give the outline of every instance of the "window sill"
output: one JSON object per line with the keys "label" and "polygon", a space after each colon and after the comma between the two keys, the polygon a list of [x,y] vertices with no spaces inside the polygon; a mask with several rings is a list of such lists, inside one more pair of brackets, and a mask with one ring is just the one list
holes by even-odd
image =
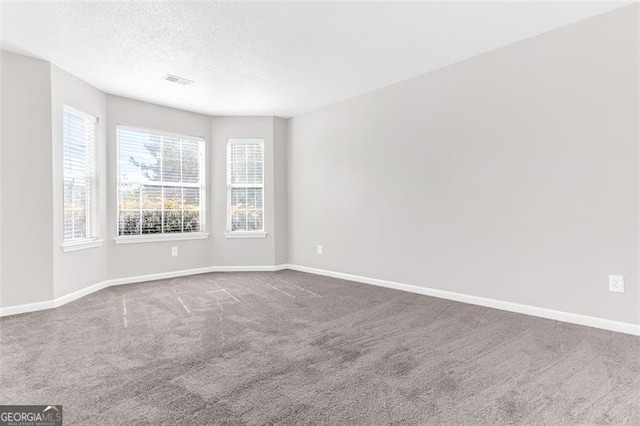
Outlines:
{"label": "window sill", "polygon": [[75,242],[69,242],[61,244],[61,249],[62,247],[63,252],[69,252],[95,248],[102,246],[103,240],[99,239],[100,240],[86,240]]}
{"label": "window sill", "polygon": [[267,234],[266,232],[226,232],[225,237],[229,239],[253,239],[266,238]]}
{"label": "window sill", "polygon": [[114,238],[115,244],[124,244],[147,243],[171,241],[191,240],[206,239],[208,238],[209,233],[189,233],[185,234],[176,234],[154,235],[132,236],[122,236]]}

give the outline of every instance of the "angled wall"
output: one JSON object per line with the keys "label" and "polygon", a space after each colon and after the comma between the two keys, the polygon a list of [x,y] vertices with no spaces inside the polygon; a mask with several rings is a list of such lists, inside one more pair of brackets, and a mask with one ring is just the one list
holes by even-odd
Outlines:
{"label": "angled wall", "polygon": [[[184,135],[203,137],[205,141],[206,165],[208,182],[211,171],[211,120],[209,116],[166,107],[116,96],[107,95],[107,201],[108,209],[106,218],[108,255],[108,275],[110,279],[132,277],[211,266],[212,254],[210,239],[173,241],[159,241],[130,244],[118,244],[114,241],[117,231],[117,187],[116,164],[116,129],[118,125],[157,130]],[[207,224],[211,224],[211,197],[207,197],[206,204]],[[171,249],[178,246],[178,256],[171,256]],[[206,232],[212,232],[210,228]]]}
{"label": "angled wall", "polygon": [[[0,315],[4,315],[54,307],[115,282],[127,282],[196,270],[212,270],[247,266],[268,268],[287,261],[286,186],[286,120],[275,117],[213,117],[106,94],[50,63],[18,54],[2,51],[1,114],[2,132],[0,180],[1,197],[0,230],[2,237],[0,244]],[[116,128],[118,124],[204,137],[206,145],[207,177],[206,224],[208,238],[199,240],[157,241],[132,244],[116,244]],[[97,155],[99,176],[98,203],[101,246],[66,252],[61,249],[63,224],[62,147],[62,114],[65,104],[98,118]],[[266,142],[265,197],[267,239],[226,239],[226,193],[225,168],[226,139],[231,137],[262,137]],[[171,247],[177,247],[179,255],[171,256]]]}
{"label": "angled wall", "polygon": [[[633,5],[289,120],[273,117],[211,117],[105,94],[46,62],[2,51],[0,207],[0,313],[54,306],[52,301],[111,283],[135,281],[136,277],[192,270],[218,270],[243,266],[266,267],[287,263],[368,277],[635,324],[640,316],[639,269],[640,201],[638,131],[638,5]],[[207,201],[208,239],[202,240],[116,245],[115,128],[119,124],[204,136],[207,142],[209,196]],[[76,253],[60,253],[60,110],[65,103],[101,118],[103,188],[103,247]],[[266,239],[233,240],[225,238],[226,191],[224,174],[227,137],[264,137],[266,144]],[[626,294],[608,293],[607,274],[625,275]],[[180,255],[170,256],[170,247],[178,245]],[[324,246],[324,255],[317,255],[316,245]]]}
{"label": "angled wall", "polygon": [[274,178],[274,228],[276,237],[274,249],[274,265],[288,264],[289,260],[289,238],[288,195],[287,172],[287,142],[288,136],[287,132],[288,120],[280,117],[274,117],[274,160],[273,158]]}
{"label": "angled wall", "polygon": [[[213,255],[213,266],[271,266],[287,263],[285,247],[288,241],[286,221],[286,150],[286,120],[276,117],[266,116],[264,117],[212,117],[212,168],[211,191],[213,208],[212,215],[212,227],[216,231],[212,233]],[[231,138],[264,138],[264,225],[266,234],[265,238],[229,238],[225,235],[227,208],[226,167],[226,157],[227,141]]]}
{"label": "angled wall", "polygon": [[64,252],[62,248],[63,236],[63,110],[65,105],[98,118],[96,138],[96,158],[99,181],[97,183],[97,214],[99,223],[98,238],[105,240],[107,235],[106,216],[107,212],[106,197],[107,180],[106,175],[107,166],[106,149],[106,95],[88,84],[54,65],[51,65],[51,99],[52,131],[51,135],[52,147],[52,183],[53,207],[52,211],[53,235],[53,252],[54,266],[53,275],[54,299],[100,283],[107,279],[107,243],[103,241],[101,246],[83,250]]}

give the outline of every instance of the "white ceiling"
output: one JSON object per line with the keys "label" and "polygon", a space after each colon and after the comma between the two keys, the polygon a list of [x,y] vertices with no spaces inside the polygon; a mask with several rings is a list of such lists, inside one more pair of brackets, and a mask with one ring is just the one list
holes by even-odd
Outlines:
{"label": "white ceiling", "polygon": [[[390,3],[370,2],[348,3],[239,3],[175,2],[106,2],[14,3],[5,1],[2,6],[2,45],[5,49],[48,60],[105,92],[212,115],[269,115],[292,116],[421,74],[476,55],[619,7],[626,3],[486,3]],[[161,80],[168,72],[196,82],[187,87]]]}

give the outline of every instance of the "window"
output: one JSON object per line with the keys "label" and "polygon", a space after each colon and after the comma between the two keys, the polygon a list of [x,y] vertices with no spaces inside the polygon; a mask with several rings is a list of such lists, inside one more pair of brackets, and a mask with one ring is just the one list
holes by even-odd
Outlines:
{"label": "window", "polygon": [[67,106],[63,108],[63,204],[64,208],[63,247],[96,241],[97,237],[97,193],[96,160],[96,135],[97,119]]}
{"label": "window", "polygon": [[264,237],[264,206],[263,202],[264,196],[264,163],[263,159],[264,143],[262,139],[229,139],[227,149],[227,165],[228,229],[227,236],[255,236]]}
{"label": "window", "polygon": [[136,129],[118,126],[117,130],[118,194],[118,237],[115,242],[134,242],[162,239],[181,239],[206,238],[204,231],[205,180],[204,165],[204,138],[167,134],[155,131]]}

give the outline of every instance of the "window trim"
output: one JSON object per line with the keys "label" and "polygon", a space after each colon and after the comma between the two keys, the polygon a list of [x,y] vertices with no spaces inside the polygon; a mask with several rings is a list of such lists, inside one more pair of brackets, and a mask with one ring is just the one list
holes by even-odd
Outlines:
{"label": "window trim", "polygon": [[61,244],[61,249],[62,247],[63,252],[69,252],[76,251],[93,248],[101,247],[104,240],[95,238],[93,239],[88,239],[80,241],[74,242],[69,242]]}
{"label": "window trim", "polygon": [[[267,234],[266,229],[266,222],[265,218],[266,214],[265,185],[265,142],[264,138],[258,137],[234,137],[232,138],[227,138],[226,149],[226,224],[225,237],[229,239],[240,238],[244,239],[257,238],[266,238]],[[262,188],[262,229],[251,231],[231,231],[231,188]],[[263,159],[262,164],[262,185],[250,184],[231,184],[231,151],[230,146],[240,141],[257,141],[261,142]]]}
{"label": "window trim", "polygon": [[230,231],[225,233],[225,237],[228,239],[247,239],[254,238],[258,239],[267,237],[267,232],[261,231]]}
{"label": "window trim", "polygon": [[[190,240],[204,239],[208,239],[207,224],[207,176],[206,172],[207,156],[207,139],[203,136],[190,135],[143,127],[130,126],[116,123],[115,136],[116,189],[115,194],[115,236],[113,239],[116,244],[127,244]],[[136,132],[149,133],[164,137],[168,137],[190,139],[196,139],[202,141],[202,156],[199,170],[201,182],[199,186],[200,192],[200,231],[194,232],[124,235],[119,235],[120,211],[118,198],[120,185],[120,162],[119,160],[120,148],[118,141],[118,130],[125,130]]]}
{"label": "window trim", "polygon": [[129,244],[144,243],[170,241],[182,241],[193,240],[208,239],[209,234],[204,232],[193,232],[191,233],[183,233],[179,234],[175,233],[171,234],[149,234],[115,237],[114,240],[116,244]]}
{"label": "window trim", "polygon": [[[62,201],[62,215],[63,219],[62,230],[62,243],[59,245],[64,252],[75,251],[102,246],[102,240],[100,236],[101,231],[99,207],[100,203],[100,187],[99,152],[98,148],[99,140],[99,134],[98,129],[99,117],[86,113],[67,104],[63,104],[62,113],[62,145],[61,149],[62,155],[62,184],[63,188]],[[92,149],[93,163],[93,174],[90,179],[91,187],[90,191],[92,196],[89,214],[90,218],[89,237],[66,240],[64,233],[64,215],[65,209],[64,205],[65,201],[64,193],[65,177],[64,165],[65,161],[65,117],[67,113],[73,114],[83,118],[94,126],[94,137]]]}

